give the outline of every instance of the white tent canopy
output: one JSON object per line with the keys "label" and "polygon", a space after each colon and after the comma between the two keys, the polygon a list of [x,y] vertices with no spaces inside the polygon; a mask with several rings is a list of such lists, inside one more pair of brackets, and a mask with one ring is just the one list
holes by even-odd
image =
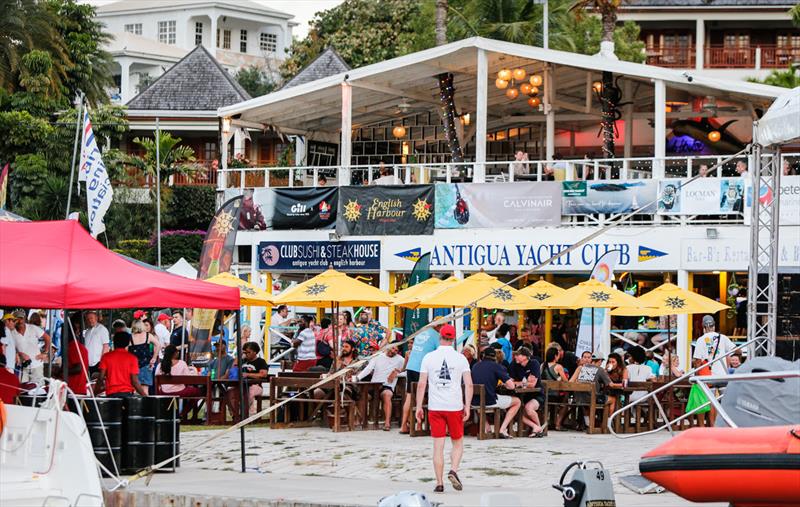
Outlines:
{"label": "white tent canopy", "polygon": [[187,278],[196,279],[198,272],[185,258],[181,257],[178,261],[168,268],[166,270],[167,272]]}
{"label": "white tent canopy", "polygon": [[800,138],[800,87],[797,87],[778,97],[762,118],[756,122],[755,135],[756,142],[763,146],[786,143]]}

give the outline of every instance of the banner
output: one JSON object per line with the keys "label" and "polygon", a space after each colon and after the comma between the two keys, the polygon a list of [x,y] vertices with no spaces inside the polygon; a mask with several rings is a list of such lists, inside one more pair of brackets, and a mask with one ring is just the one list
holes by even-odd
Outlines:
{"label": "banner", "polygon": [[[584,351],[596,352],[601,351],[607,356],[610,350],[610,316],[607,310],[603,308],[584,308],[582,310],[576,347],[576,356],[580,357]],[[610,286],[614,278],[614,271],[620,257],[620,251],[612,250],[603,255],[596,263],[590,275],[590,279],[594,278]]]}
{"label": "banner", "polygon": [[447,229],[472,228],[490,228],[503,227],[514,228],[557,225],[561,224],[561,182],[524,182],[517,182],[480,184],[435,184],[435,227]]}
{"label": "banner", "polygon": [[[800,225],[800,176],[782,176],[780,178],[780,186],[779,197],[780,201],[779,210],[779,225],[783,226],[792,225]],[[748,186],[746,192],[746,209],[744,214],[745,224],[750,225],[752,218],[753,194],[751,186]],[[759,199],[762,204],[768,204],[772,202],[773,196],[773,192],[763,184],[759,193]]]}
{"label": "banner", "polygon": [[[429,323],[429,309],[404,309],[403,328],[403,339],[407,338]],[[416,285],[430,278],[430,254],[426,253],[419,258],[416,262],[409,277],[407,287]],[[407,350],[407,345],[403,345],[403,352]]]}
{"label": "banner", "polygon": [[5,209],[6,205],[7,195],[8,179],[9,165],[10,164],[6,163],[2,171],[0,171],[0,209]]}
{"label": "banner", "polygon": [[656,212],[657,184],[656,180],[639,180],[631,181],[609,180],[592,180],[588,181],[562,181],[562,215],[578,215],[598,213],[610,214],[615,213],[624,213],[636,210],[646,213],[652,213]]}
{"label": "banner", "polygon": [[[243,197],[241,218],[239,230],[263,230],[326,229],[334,227],[337,213],[338,193],[337,187],[300,187],[296,188],[258,188]],[[231,198],[240,194],[238,189],[226,189],[225,198]]]}
{"label": "banner", "polygon": [[704,215],[727,214],[742,211],[742,200],[744,185],[742,178],[698,178],[688,183],[689,179],[667,179],[659,181],[658,202],[658,214],[667,215]]}
{"label": "banner", "polygon": [[339,209],[336,225],[337,233],[344,235],[429,235],[433,233],[434,225],[434,185],[404,185],[402,186],[355,186],[339,187]]}
{"label": "banner", "polygon": [[259,243],[258,254],[258,265],[260,270],[277,271],[286,271],[321,272],[331,267],[341,271],[364,270],[380,271],[381,246],[380,241],[267,241]]}
{"label": "banner", "polygon": [[109,177],[94,135],[87,108],[84,112],[83,123],[83,129],[78,180],[86,182],[88,223],[91,235],[96,238],[99,234],[105,231],[103,219],[112,201],[113,193]]}

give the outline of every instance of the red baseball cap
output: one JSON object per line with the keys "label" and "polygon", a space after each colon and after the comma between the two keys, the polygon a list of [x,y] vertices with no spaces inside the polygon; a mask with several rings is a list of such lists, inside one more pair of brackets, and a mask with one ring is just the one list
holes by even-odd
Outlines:
{"label": "red baseball cap", "polygon": [[159,321],[171,320],[171,317],[164,313],[160,313],[157,319]]}
{"label": "red baseball cap", "polygon": [[440,328],[439,333],[442,338],[449,339],[454,339],[456,336],[456,332],[455,327],[449,324],[445,324]]}

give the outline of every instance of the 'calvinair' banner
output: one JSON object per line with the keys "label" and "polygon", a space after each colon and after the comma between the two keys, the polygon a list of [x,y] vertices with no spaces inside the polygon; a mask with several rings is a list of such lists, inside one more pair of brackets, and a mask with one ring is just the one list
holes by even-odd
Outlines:
{"label": "'calvinair' banner", "polygon": [[429,235],[433,233],[434,225],[434,185],[417,185],[387,186],[377,185],[368,187],[362,186],[350,186],[340,187],[338,213],[336,224],[337,233],[345,235]]}
{"label": "'calvinair' banner", "polygon": [[513,228],[560,225],[561,221],[561,182],[522,182],[497,183],[437,184],[435,194],[436,207],[435,220],[435,228]]}

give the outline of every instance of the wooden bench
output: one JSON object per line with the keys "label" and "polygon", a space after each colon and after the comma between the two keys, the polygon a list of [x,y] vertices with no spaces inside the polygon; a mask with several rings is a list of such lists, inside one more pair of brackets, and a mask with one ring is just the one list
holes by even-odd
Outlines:
{"label": "wooden bench", "polygon": [[[473,384],[473,390],[474,396],[478,396],[479,400],[479,405],[472,405],[472,409],[476,411],[478,416],[478,424],[479,426],[477,436],[479,440],[487,440],[490,436],[495,439],[499,438],[502,415],[503,410],[495,405],[489,406],[486,405],[486,397],[485,386],[482,384]],[[487,415],[493,415],[493,430],[491,434],[487,435],[486,430]]]}
{"label": "wooden bench", "polygon": [[427,397],[427,389],[424,397],[422,405],[424,413],[424,417],[421,425],[421,429],[417,429],[416,412],[416,397],[418,382],[414,382],[410,384],[411,405],[411,409],[409,425],[409,435],[412,437],[430,435],[430,429],[429,425],[427,405],[426,401]]}
{"label": "wooden bench", "polygon": [[[283,416],[279,417],[279,410],[270,413],[270,426],[274,428],[297,427],[311,426],[317,413],[322,412],[322,420],[326,418],[324,410],[327,406],[333,407],[335,402],[333,398],[321,399],[315,399],[312,392],[307,393],[309,397],[293,397],[292,391],[302,391],[311,387],[319,382],[320,378],[310,378],[278,376],[270,380],[270,393],[269,398],[271,406],[286,400],[292,400],[284,405]],[[351,432],[355,426],[355,409],[356,403],[352,400],[343,400],[343,407],[346,425]],[[299,412],[297,421],[292,421],[291,406],[297,407]],[[333,384],[322,387],[328,389],[333,389]]]}
{"label": "wooden bench", "polygon": [[[607,404],[599,405],[597,399],[596,384],[565,382],[567,381],[543,381],[545,401],[545,410],[544,417],[546,422],[550,425],[551,407],[582,408],[588,411],[587,415],[589,420],[587,431],[590,434],[601,433],[605,431],[608,418]],[[588,393],[589,398],[588,402],[578,402],[576,398],[571,404],[569,401],[569,393]],[[565,393],[563,399],[554,401],[549,396],[549,392],[561,392]],[[598,409],[601,415],[601,423],[598,428],[596,421],[598,414]],[[558,412],[553,411],[556,417]]]}
{"label": "wooden bench", "polygon": [[[170,397],[171,393],[162,392],[162,386],[167,385],[180,385],[199,386],[202,392],[201,396],[185,397],[181,397],[182,400],[196,400],[205,404],[206,416],[205,424],[208,424],[210,419],[212,404],[211,405],[212,396],[211,381],[210,376],[190,375],[176,375],[172,376],[160,375],[155,375],[154,386],[156,393]],[[196,410],[199,411],[200,407],[199,405]],[[189,422],[188,420],[183,422]]]}

